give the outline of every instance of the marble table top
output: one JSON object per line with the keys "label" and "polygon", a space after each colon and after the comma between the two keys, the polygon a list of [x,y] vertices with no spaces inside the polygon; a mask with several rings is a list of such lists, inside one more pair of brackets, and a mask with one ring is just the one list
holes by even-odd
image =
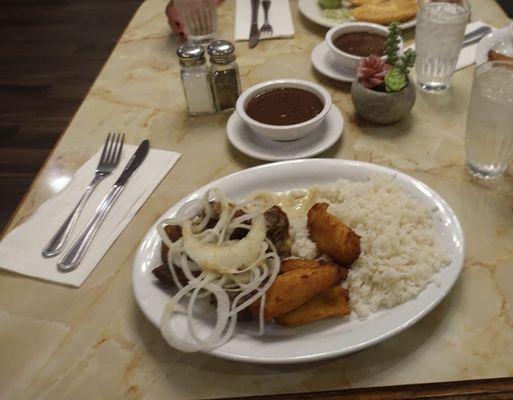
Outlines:
{"label": "marble table top", "polygon": [[[344,388],[513,376],[513,180],[510,175],[494,186],[473,181],[463,168],[465,119],[473,71],[472,66],[454,74],[451,91],[438,97],[419,93],[411,116],[394,126],[383,128],[362,122],[355,117],[348,85],[331,81],[314,72],[310,63],[310,52],[326,31],[301,17],[295,0],[290,0],[296,32],[294,39],[264,41],[251,51],[244,42],[236,44],[243,88],[264,80],[283,77],[308,79],[322,83],[346,118],[345,137],[321,157],[357,159],[399,169],[428,184],[448,201],[462,222],[467,242],[467,257],[461,278],[443,303],[411,329],[368,349],[346,357],[304,365],[272,366],[233,363],[201,354],[183,354],[168,347],[154,326],[140,313],[132,294],[131,271],[135,249],[152,223],[169,207],[192,190],[218,177],[259,164],[230,147],[224,132],[228,114],[191,118],[186,114],[175,53],[179,40],[171,35],[164,12],[165,0],[146,0],[135,15],[74,118],[15,215],[10,228],[29,217],[39,204],[63,188],[73,173],[102,145],[107,131],[123,131],[133,145],[148,137],[155,148],[170,149],[183,153],[182,159],[170,172],[80,289],[68,288],[4,272],[0,273],[0,399],[86,399],[101,398],[150,399],[161,398],[184,399],[326,390]],[[510,22],[493,0],[472,0],[473,18],[501,27]],[[219,10],[220,37],[232,40],[235,0],[226,0]]]}

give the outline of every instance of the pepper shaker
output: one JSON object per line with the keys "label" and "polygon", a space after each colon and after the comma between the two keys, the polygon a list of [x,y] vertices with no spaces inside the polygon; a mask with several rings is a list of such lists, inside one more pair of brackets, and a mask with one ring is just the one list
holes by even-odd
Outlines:
{"label": "pepper shaker", "polygon": [[210,77],[214,100],[217,111],[233,110],[240,93],[240,82],[238,66],[234,52],[235,48],[231,42],[224,40],[214,40],[209,45],[207,49],[210,59]]}
{"label": "pepper shaker", "polygon": [[203,47],[199,43],[193,42],[188,42],[178,47],[177,54],[181,68],[181,80],[185,97],[190,115],[210,114],[215,112],[215,107],[209,81],[209,71],[207,65]]}

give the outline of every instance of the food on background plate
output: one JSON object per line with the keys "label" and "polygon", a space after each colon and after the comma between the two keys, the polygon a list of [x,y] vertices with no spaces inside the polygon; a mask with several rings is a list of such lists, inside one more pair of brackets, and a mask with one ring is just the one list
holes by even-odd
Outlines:
{"label": "food on background plate", "polygon": [[287,125],[293,125],[305,122],[320,114],[324,107],[324,103],[318,96],[311,92],[303,89],[290,87],[284,87],[268,90],[260,93],[250,99],[246,107],[246,113],[253,119],[258,122],[270,125],[276,125],[280,126]]}
{"label": "food on background plate", "polygon": [[412,19],[416,16],[417,8],[416,0],[348,0],[350,8],[346,8],[342,3],[335,7],[335,3],[324,6],[324,2],[317,0],[323,16],[328,19],[337,20],[341,22],[352,20],[376,23],[386,25],[394,21],[405,22]]}
{"label": "food on background plate", "polygon": [[366,57],[373,55],[383,56],[385,48],[386,36],[377,33],[361,31],[363,32],[354,32],[343,34],[336,38],[333,42],[336,47],[342,51],[349,54],[362,57]]}
{"label": "food on background plate", "polygon": [[352,20],[351,11],[345,8],[339,8],[337,9],[324,9],[323,8],[322,13],[325,18],[339,22],[349,21]]}
{"label": "food on background plate", "polygon": [[[157,230],[168,250],[165,265],[156,268],[153,273],[167,288],[171,287],[169,276],[175,285],[174,295],[165,307],[161,320],[161,332],[171,346],[184,351],[207,351],[222,345],[232,337],[238,320],[257,320],[260,334],[264,333],[264,322],[286,327],[293,327],[326,318],[340,318],[352,313],[361,319],[378,310],[393,307],[416,297],[434,278],[435,274],[450,262],[435,241],[432,220],[432,210],[428,210],[411,198],[389,178],[374,178],[364,182],[339,181],[283,193],[257,192],[240,204],[233,203],[218,189],[210,189],[203,198],[184,205],[172,219],[162,221]],[[199,312],[206,312],[200,301],[209,305],[210,315],[216,315],[216,322],[208,330]],[[176,331],[171,321],[180,314],[186,318],[186,337]],[[176,228],[166,229],[167,225],[180,226],[182,236],[171,242],[167,232],[178,232]],[[278,253],[276,244],[281,240],[287,243],[286,252]]]}
{"label": "food on background plate", "polygon": [[342,4],[342,0],[319,0],[319,4],[322,8],[327,9],[335,9],[340,8]]}
{"label": "food on background plate", "polygon": [[405,22],[415,17],[417,10],[417,5],[415,0],[371,0],[351,10],[352,15],[356,20],[387,25],[394,21]]}
{"label": "food on background plate", "polygon": [[372,2],[374,0],[351,0],[348,2],[352,5],[350,6],[356,7],[360,6],[364,4]]}

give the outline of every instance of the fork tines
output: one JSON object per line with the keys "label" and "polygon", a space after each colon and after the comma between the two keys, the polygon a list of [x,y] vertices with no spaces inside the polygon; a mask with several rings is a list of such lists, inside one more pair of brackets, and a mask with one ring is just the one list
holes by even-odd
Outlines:
{"label": "fork tines", "polygon": [[105,144],[103,148],[102,153],[100,159],[100,163],[115,164],[119,162],[124,141],[124,134],[120,133],[108,133]]}

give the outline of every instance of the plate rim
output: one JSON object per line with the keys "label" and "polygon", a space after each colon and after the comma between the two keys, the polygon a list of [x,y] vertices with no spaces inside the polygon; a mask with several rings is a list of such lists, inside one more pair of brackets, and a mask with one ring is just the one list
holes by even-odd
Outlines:
{"label": "plate rim", "polygon": [[[310,57],[313,66],[316,71],[324,76],[329,78],[340,82],[353,83],[356,79],[356,71],[353,76],[355,77],[351,78],[347,75],[343,76],[344,75],[335,75],[321,67],[319,67],[321,64],[314,60],[314,53],[321,52],[324,48],[329,52],[329,48],[324,39],[323,41],[317,44],[312,50]],[[328,57],[329,53],[324,56]]]}
{"label": "plate rim", "polygon": [[[238,143],[232,139],[238,135],[227,127],[231,124],[235,123],[230,120],[237,118],[241,119],[236,110],[229,116],[226,126],[226,132],[228,140],[232,146],[233,146],[240,152],[248,156],[258,160],[273,162],[277,162],[315,157],[331,148],[343,135],[345,124],[345,120],[342,112],[333,104],[328,112],[327,119],[332,114],[334,114],[341,119],[340,132],[334,135],[320,148],[314,151],[309,151],[297,157],[275,156],[272,155],[258,154],[247,148],[242,148],[239,143]],[[250,129],[252,128],[248,127],[246,128]]]}
{"label": "plate rim", "polygon": [[316,163],[320,165],[326,163],[340,163],[350,165],[354,167],[363,166],[370,168],[372,172],[384,174],[388,176],[398,176],[412,184],[420,191],[427,192],[439,203],[443,204],[454,225],[454,231],[457,235],[460,244],[456,249],[454,260],[455,275],[442,292],[419,312],[402,324],[381,335],[364,342],[355,345],[337,350],[330,350],[311,354],[286,357],[266,358],[257,358],[247,355],[227,353],[219,349],[202,353],[233,361],[246,362],[257,364],[289,364],[310,362],[338,357],[356,352],[372,346],[384,340],[388,339],[409,328],[425,317],[445,299],[459,278],[464,266],[466,247],[466,241],[462,226],[455,212],[441,195],[422,182],[404,172],[380,165],[362,161],[328,158],[317,158],[313,159],[305,159],[289,160],[264,164],[234,172],[219,178],[197,188],[179,200],[161,215],[154,222],[141,241],[134,257],[132,272],[132,288],[137,305],[147,319],[159,329],[142,304],[137,292],[136,278],[140,273],[140,265],[144,262],[138,262],[142,257],[145,244],[154,237],[156,224],[164,217],[172,215],[172,210],[216,184],[220,181],[233,179],[234,176],[240,176],[248,173],[247,171],[257,171],[276,168],[284,164]]}

